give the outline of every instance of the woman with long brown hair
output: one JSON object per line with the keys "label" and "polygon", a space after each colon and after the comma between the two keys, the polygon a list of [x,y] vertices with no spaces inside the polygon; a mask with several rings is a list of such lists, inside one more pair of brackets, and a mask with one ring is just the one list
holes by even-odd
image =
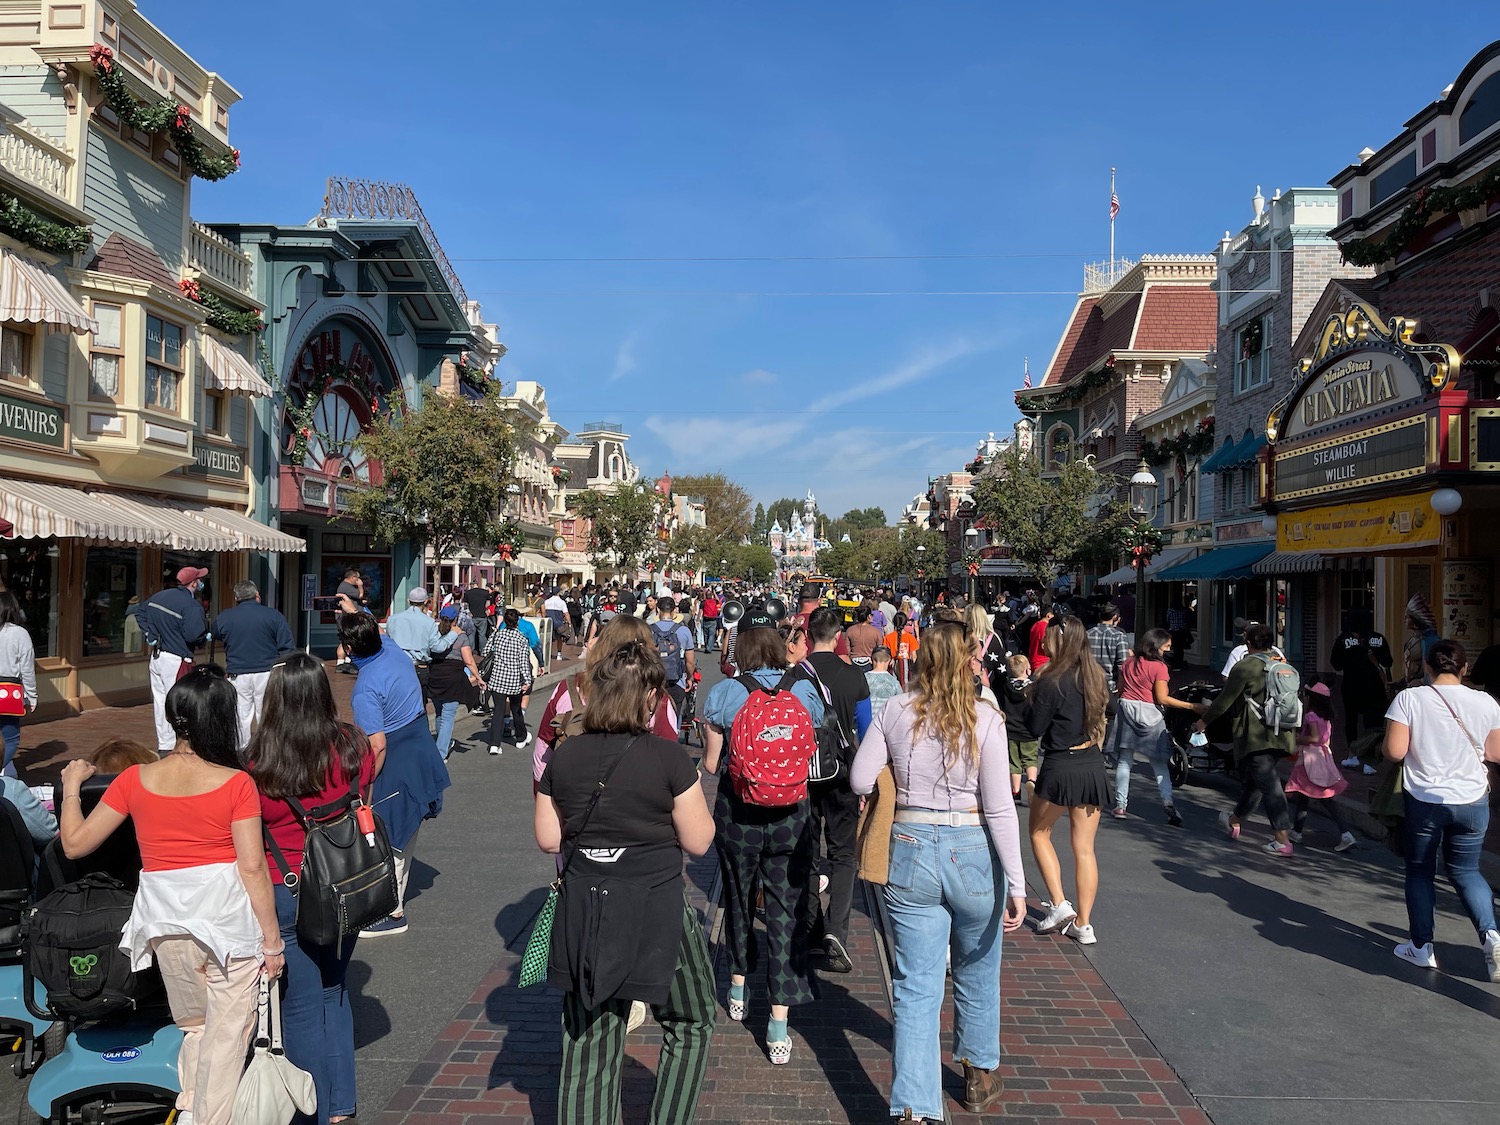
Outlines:
{"label": "woman with long brown hair", "polygon": [[[1103,669],[1091,653],[1086,629],[1076,616],[1056,616],[1049,622],[1040,646],[1048,659],[1033,682],[1027,715],[1027,736],[1039,740],[1043,759],[1030,804],[1029,832],[1033,853],[1049,894],[1049,908],[1036,929],[1042,934],[1060,929],[1081,944],[1094,944],[1097,940],[1089,917],[1099,888],[1094,845],[1101,809],[1111,796],[1102,752],[1109,695]],[[1051,840],[1052,828],[1067,813],[1073,854],[1077,907],[1065,897],[1060,862]]]}
{"label": "woman with long brown hair", "polygon": [[[955,1005],[955,1052],[965,1070],[965,1109],[979,1114],[1000,1099],[1004,1086],[998,1073],[1001,933],[1021,926],[1026,907],[1018,821],[1011,795],[1005,721],[997,709],[976,699],[971,668],[972,644],[961,622],[929,626],[917,655],[912,691],[888,701],[863,739],[850,773],[853,791],[868,795],[887,764],[894,774],[898,799],[891,831],[889,877],[883,893],[892,923],[894,1035],[891,1115],[936,1121],[944,1119],[939,1021],[944,994],[945,953],[951,950]],[[990,844],[1004,872],[1003,886],[996,878]]]}

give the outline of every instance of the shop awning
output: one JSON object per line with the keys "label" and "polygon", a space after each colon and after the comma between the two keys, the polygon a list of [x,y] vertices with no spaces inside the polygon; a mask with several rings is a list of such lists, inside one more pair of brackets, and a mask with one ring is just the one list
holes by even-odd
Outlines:
{"label": "shop awning", "polygon": [[1255,564],[1272,552],[1273,546],[1270,542],[1215,548],[1197,557],[1168,568],[1158,576],[1161,581],[1222,580],[1253,576]]}
{"label": "shop awning", "polygon": [[249,397],[270,397],[273,393],[271,387],[261,376],[252,363],[209,334],[203,333],[199,336],[202,342],[205,374],[205,386],[211,390],[217,390],[230,394],[243,394]]}
{"label": "shop awning", "polygon": [[[1166,548],[1147,565],[1146,575],[1147,581],[1156,581],[1163,570],[1189,558],[1199,548],[1192,546]],[[1099,584],[1112,585],[1135,582],[1136,573],[1134,566],[1126,565],[1098,579]]]}
{"label": "shop awning", "polygon": [[154,520],[107,505],[78,489],[59,485],[0,478],[0,517],[13,524],[15,538],[78,538],[106,544],[135,545],[165,545],[170,540],[167,530]]}
{"label": "shop awning", "polygon": [[1222,446],[1203,461],[1200,466],[1200,473],[1216,473],[1230,467],[1229,462],[1237,446],[1236,442],[1227,439]]}
{"label": "shop awning", "polygon": [[532,552],[522,551],[517,553],[511,564],[512,570],[526,574],[541,575],[566,572],[567,568],[551,559]]}
{"label": "shop awning", "polygon": [[105,492],[90,492],[89,496],[106,506],[145,523],[153,523],[162,529],[166,536],[165,544],[175,550],[210,553],[239,549],[236,538],[180,511],[176,505],[150,497],[136,494]]}
{"label": "shop awning", "polygon": [[65,330],[81,334],[98,333],[99,326],[60,280],[38,262],[7,251],[0,262],[0,319],[46,325],[55,330]]}
{"label": "shop awning", "polygon": [[134,503],[155,513],[194,522],[210,534],[227,541],[229,545],[217,548],[189,548],[185,549],[242,550],[278,553],[302,553],[308,548],[305,540],[262,524],[231,509],[192,501],[174,500],[132,494],[129,498]]}
{"label": "shop awning", "polygon": [[1323,570],[1327,562],[1326,557],[1316,552],[1300,551],[1274,551],[1254,565],[1253,570],[1256,575],[1272,576],[1292,574],[1313,573]]}

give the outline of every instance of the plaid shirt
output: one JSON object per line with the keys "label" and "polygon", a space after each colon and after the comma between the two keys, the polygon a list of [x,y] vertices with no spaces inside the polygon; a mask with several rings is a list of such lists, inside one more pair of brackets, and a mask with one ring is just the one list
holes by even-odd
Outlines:
{"label": "plaid shirt", "polygon": [[486,685],[489,691],[502,695],[517,695],[527,693],[532,686],[531,651],[527,638],[520,630],[502,627],[494,632],[486,646],[486,654],[494,653],[493,665]]}
{"label": "plaid shirt", "polygon": [[1112,693],[1117,690],[1117,680],[1123,663],[1130,653],[1124,632],[1110,625],[1100,624],[1088,630],[1088,635],[1091,652],[1106,673],[1109,689]]}

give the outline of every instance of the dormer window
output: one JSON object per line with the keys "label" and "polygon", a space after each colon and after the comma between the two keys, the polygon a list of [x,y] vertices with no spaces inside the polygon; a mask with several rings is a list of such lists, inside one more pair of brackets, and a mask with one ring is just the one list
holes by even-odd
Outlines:
{"label": "dormer window", "polygon": [[1500,71],[1489,77],[1477,87],[1462,111],[1459,120],[1459,144],[1463,145],[1476,138],[1500,121]]}

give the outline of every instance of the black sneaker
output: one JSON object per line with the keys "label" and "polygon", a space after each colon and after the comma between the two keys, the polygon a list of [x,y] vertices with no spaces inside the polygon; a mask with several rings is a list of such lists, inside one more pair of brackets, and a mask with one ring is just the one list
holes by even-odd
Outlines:
{"label": "black sneaker", "polygon": [[852,963],[843,944],[837,937],[830,935],[824,938],[823,945],[826,961],[826,967],[828,971],[836,973],[845,974],[852,972]]}
{"label": "black sneaker", "polygon": [[1167,821],[1170,826],[1179,827],[1183,824],[1183,819],[1172,804],[1166,804],[1165,810]]}

